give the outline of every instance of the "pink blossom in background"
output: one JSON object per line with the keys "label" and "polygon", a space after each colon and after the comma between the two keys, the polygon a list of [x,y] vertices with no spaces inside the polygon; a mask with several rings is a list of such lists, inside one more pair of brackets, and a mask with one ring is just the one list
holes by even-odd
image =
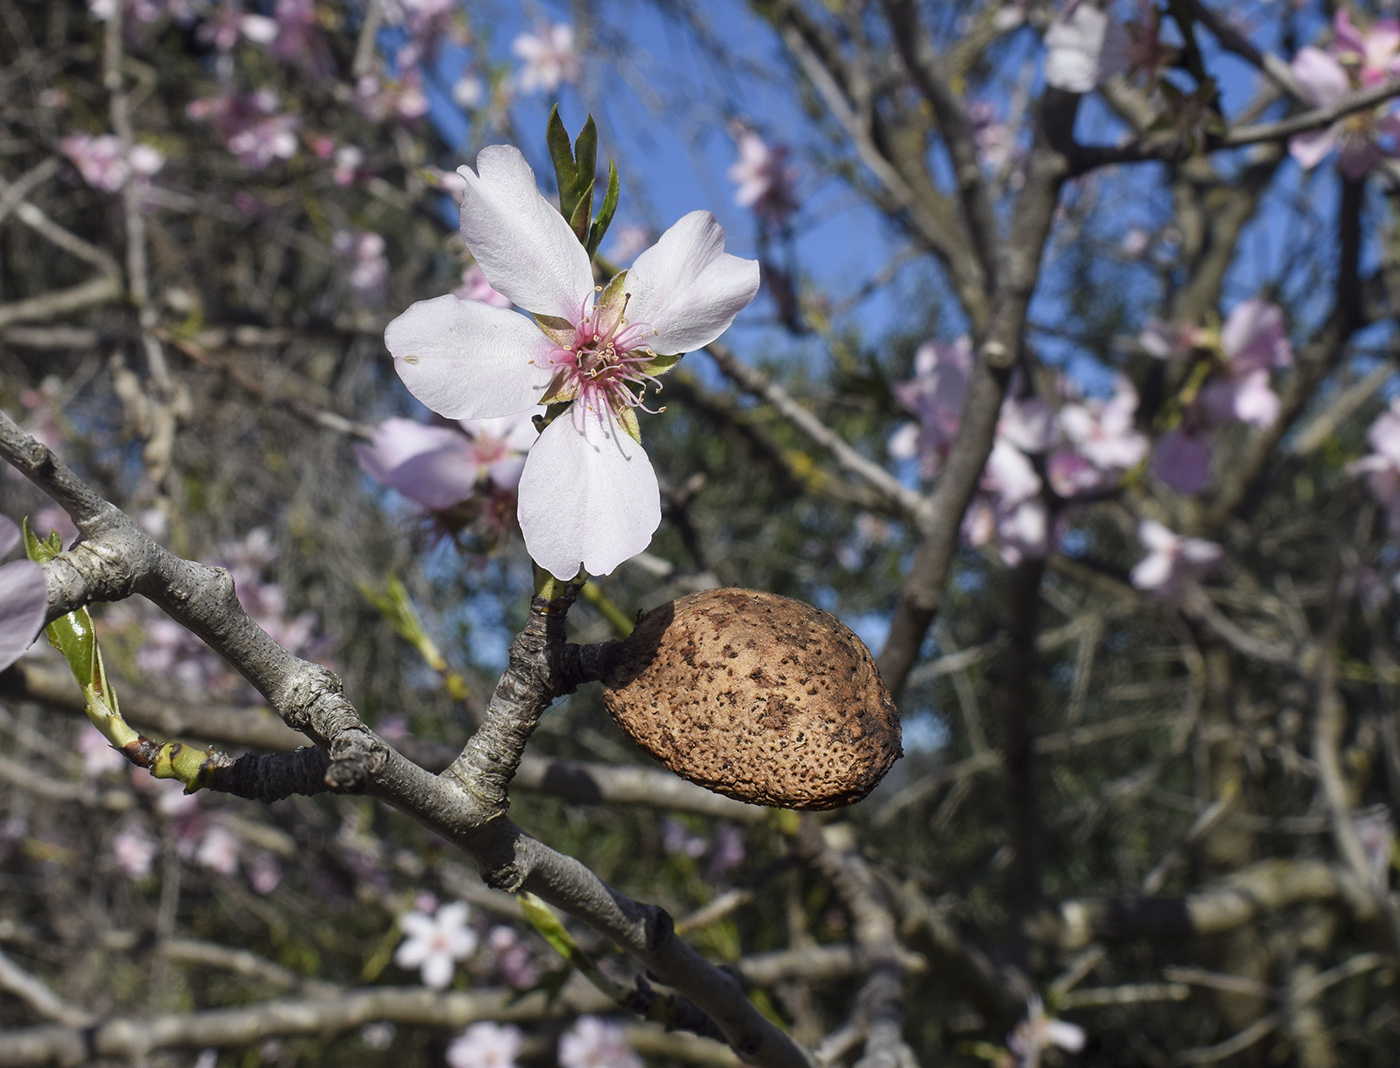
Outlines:
{"label": "pink blossom in background", "polygon": [[1112,15],[1086,3],[1077,3],[1066,9],[1046,30],[1044,40],[1047,51],[1044,63],[1044,75],[1047,85],[1074,93],[1088,93],[1107,79],[1128,69],[1131,62],[1132,42],[1121,23]]}
{"label": "pink blossom in background", "polygon": [[622,1027],[595,1016],[586,1015],[578,1018],[574,1026],[561,1035],[558,1046],[558,1068],[644,1068],[640,1057],[627,1046]]}
{"label": "pink blossom in background", "polygon": [[258,852],[248,866],[249,883],[258,894],[265,895],[272,893],[281,882],[283,875],[282,865],[272,854],[265,852]]}
{"label": "pink blossom in background", "polygon": [[1073,1053],[1081,1052],[1086,1042],[1086,1033],[1078,1025],[1046,1016],[1043,1003],[1039,997],[1032,997],[1027,1007],[1027,1017],[1019,1022],[1007,1040],[1008,1047],[1015,1058],[1015,1068],[1040,1068],[1042,1051],[1051,1046]]}
{"label": "pink blossom in background", "polygon": [[[490,145],[477,156],[480,174],[460,168],[468,187],[461,211],[462,237],[493,287],[539,320],[450,294],[413,305],[387,327],[385,339],[402,381],[417,398],[437,413],[456,419],[507,416],[549,401],[575,402],[546,428],[530,451],[519,486],[519,522],[531,557],[559,578],[572,578],[582,568],[603,575],[646,547],[661,518],[656,476],[640,444],[636,410],[671,359],[715,340],[758,292],[758,264],[724,253],[724,231],[707,211],[687,214],[636,260],[620,286],[595,295],[590,258],[566,222],[538,192],[533,172],[516,148]],[[560,321],[546,333],[538,322]]]}
{"label": "pink blossom in background", "polygon": [[97,778],[109,773],[122,771],[127,765],[127,759],[112,746],[110,742],[89,721],[80,728],[78,736],[78,750],[82,758],[83,774],[91,778]]}
{"label": "pink blossom in background", "polygon": [[338,187],[350,187],[360,178],[365,159],[364,152],[356,146],[344,145],[334,149],[333,162],[333,181]]}
{"label": "pink blossom in background", "polygon": [[486,97],[486,87],[482,80],[478,77],[469,74],[461,77],[454,85],[452,91],[452,99],[457,105],[465,110],[474,110],[481,106]]}
{"label": "pink blossom in background", "polygon": [[580,63],[575,51],[574,30],[571,25],[559,23],[539,26],[536,33],[520,33],[513,42],[510,50],[524,63],[515,77],[520,92],[528,95],[539,91],[554,92],[565,82],[576,83],[580,75]]}
{"label": "pink blossom in background", "polygon": [[1084,493],[1105,491],[1117,485],[1126,471],[1137,466],[1147,455],[1149,444],[1146,437],[1134,428],[1134,420],[1139,398],[1130,381],[1120,375],[1115,383],[1115,392],[1108,400],[1089,399],[1065,403],[1055,417],[1069,450],[1058,450],[1049,460],[1047,473],[1056,492],[1067,497]]}
{"label": "pink blossom in background", "polygon": [[453,291],[454,295],[465,300],[477,300],[502,309],[511,307],[511,301],[492,287],[478,264],[473,263],[462,272],[462,285]]}
{"label": "pink blossom in background", "polygon": [[[0,566],[0,671],[8,667],[29,649],[44,625],[47,611],[47,588],[43,568],[25,558]],[[20,527],[6,516],[0,516],[0,560],[20,546],[22,539]]]}
{"label": "pink blossom in background", "polygon": [[413,909],[399,917],[398,924],[406,935],[394,954],[394,963],[404,969],[420,969],[423,985],[436,989],[442,989],[450,985],[457,961],[469,958],[477,949],[478,940],[475,931],[469,926],[470,908],[465,902],[454,902],[438,909],[433,916]]}
{"label": "pink blossom in background", "polygon": [[1191,495],[1201,492],[1210,482],[1210,462],[1214,446],[1213,435],[1207,430],[1199,428],[1192,430],[1182,426],[1170,430],[1158,440],[1153,456],[1153,473],[1178,494]]}
{"label": "pink blossom in background", "polygon": [[332,239],[332,249],[342,256],[348,256],[351,262],[347,282],[350,288],[356,292],[367,295],[381,292],[387,284],[389,273],[389,265],[385,252],[385,242],[382,236],[375,232],[342,230],[335,233]]}
{"label": "pink blossom in background", "polygon": [[1187,589],[1209,573],[1223,559],[1223,550],[1217,544],[1201,539],[1177,535],[1162,524],[1147,518],[1138,525],[1139,540],[1150,553],[1132,569],[1130,578],[1134,586],[1170,601],[1179,601]]}
{"label": "pink blossom in background", "polygon": [[1140,345],[1145,352],[1154,357],[1165,360],[1187,355],[1203,342],[1203,332],[1192,324],[1172,323],[1150,317],[1138,339]]}
{"label": "pink blossom in background", "polygon": [[219,52],[230,52],[236,45],[240,37],[245,37],[256,44],[267,45],[275,40],[279,31],[276,20],[262,15],[244,14],[239,0],[222,0],[215,15],[204,20],[197,29],[196,36],[200,41],[213,44]]}
{"label": "pink blossom in background", "polygon": [[1395,841],[1395,826],[1389,809],[1383,805],[1373,811],[1353,818],[1352,827],[1362,848],[1367,864],[1369,873],[1376,887],[1387,888]]}
{"label": "pink blossom in background", "polygon": [[1347,470],[1353,475],[1364,474],[1370,492],[1386,511],[1388,529],[1393,534],[1400,533],[1400,398],[1396,398],[1367,431],[1367,440],[1373,451],[1365,457],[1350,464]]}
{"label": "pink blossom in background", "polygon": [[270,43],[270,52],[283,61],[297,65],[313,78],[325,78],[333,72],[335,64],[328,41],[319,23],[315,0],[278,0],[274,13],[277,33]]}
{"label": "pink blossom in background", "polygon": [[421,76],[416,70],[407,70],[400,81],[386,80],[371,74],[363,75],[356,84],[355,105],[359,111],[372,121],[380,122],[393,118],[415,119],[427,114],[429,101],[422,87]]}
{"label": "pink blossom in background", "polygon": [[240,840],[234,833],[219,825],[214,825],[204,834],[194,854],[195,861],[201,865],[223,875],[232,875],[237,871],[239,863]]}
{"label": "pink blossom in background", "polygon": [[520,1053],[522,1038],[521,1030],[513,1025],[503,1025],[488,1021],[483,1021],[468,1026],[464,1032],[449,1045],[446,1054],[446,1061],[450,1068],[516,1068],[516,1059]]}
{"label": "pink blossom in background", "polygon": [[124,151],[120,139],[112,135],[92,136],[81,132],[63,139],[59,143],[59,147],[78,169],[84,180],[93,187],[109,192],[119,191],[132,176],[148,177],[158,172],[164,165],[164,156],[152,146],[141,144],[135,145],[129,153]]}
{"label": "pink blossom in background", "polygon": [[1266,429],[1277,420],[1280,401],[1268,384],[1271,370],[1292,365],[1292,349],[1284,327],[1282,312],[1278,306],[1255,298],[1237,305],[1222,327],[1220,339],[1225,373],[1209,380],[1201,392],[1199,403],[1208,420],[1218,426],[1237,419]]}
{"label": "pink blossom in background", "polygon": [[429,184],[453,197],[454,201],[459,204],[466,191],[466,183],[457,172],[449,172],[432,165],[423,168],[420,173]]}
{"label": "pink blossom in background", "polygon": [[759,217],[781,227],[798,208],[795,189],[797,173],[787,162],[789,150],[785,145],[769,146],[755,131],[736,123],[733,132],[740,158],[729,168],[728,176],[737,186],[734,200],[738,206],[752,209]]}
{"label": "pink blossom in background", "polygon": [[192,100],[186,108],[190,118],[209,122],[224,139],[228,150],[239,157],[241,164],[253,170],[264,170],[276,160],[291,159],[299,149],[297,133],[300,123],[299,117],[289,113],[280,113],[280,100],[275,90],[263,89],[246,95],[230,94]]}
{"label": "pink blossom in background", "polygon": [[892,391],[903,406],[918,418],[918,423],[905,425],[896,430],[888,445],[890,454],[897,459],[918,459],[924,477],[931,478],[937,475],[956,435],[972,367],[971,339],[965,335],[950,344],[936,341],[927,342],[916,351],[914,369],[916,378],[895,384]]}
{"label": "pink blossom in background", "polygon": [[987,100],[974,100],[967,105],[967,112],[980,164],[992,172],[1000,172],[1015,158],[1017,151],[1015,133],[1009,124],[1001,119],[998,104]]}
{"label": "pink blossom in background", "polygon": [[112,840],[112,851],[113,859],[121,871],[131,880],[138,880],[150,874],[155,859],[159,851],[159,844],[139,825],[133,824],[118,832]]}
{"label": "pink blossom in background", "polygon": [[[1346,9],[1341,9],[1334,19],[1334,38],[1328,52],[1311,46],[1301,49],[1292,61],[1292,71],[1301,89],[1315,107],[1331,107],[1354,91],[1376,85],[1400,76],[1400,25],[1393,20],[1380,20],[1366,33],[1355,28]],[[1331,151],[1339,152],[1338,167],[1349,179],[1359,179],[1382,158],[1400,153],[1394,139],[1400,137],[1400,116],[1388,102],[1371,111],[1351,114],[1325,129],[1294,135],[1289,142],[1290,155],[1306,170],[1317,166]]]}
{"label": "pink blossom in background", "polygon": [[490,929],[487,938],[487,948],[492,958],[491,969],[503,978],[513,987],[520,990],[532,988],[539,980],[542,971],[526,941],[522,939],[514,929],[503,925],[498,925]]}

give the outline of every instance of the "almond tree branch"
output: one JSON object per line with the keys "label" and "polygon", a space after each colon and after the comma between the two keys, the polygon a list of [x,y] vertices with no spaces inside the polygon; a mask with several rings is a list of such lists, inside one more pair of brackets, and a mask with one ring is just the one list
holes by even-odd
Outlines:
{"label": "almond tree branch", "polygon": [[[671,918],[659,907],[636,902],[608,886],[576,859],[555,852],[501,816],[496,794],[500,770],[518,761],[517,738],[507,738],[494,763],[466,760],[454,776],[435,775],[413,763],[372,733],[340,690],[339,678],[324,668],[296,659],[256,625],[239,604],[228,572],[176,558],[76,476],[49,450],[0,412],[0,455],[65,508],[83,536],[78,544],[46,564],[50,619],[94,600],[115,600],[139,591],[209,644],[245,676],[289,725],[311,736],[325,755],[321,780],[331,790],[364,792],[394,806],[466,851],[490,887],[514,892],[526,889],[579,919],[635,956],[656,980],[673,988],[720,1031],[737,1054],[759,1068],[811,1068],[811,1056],[752,1006],[733,975],[715,967],[676,935]],[[542,699],[546,701],[584,681],[589,653],[548,640],[537,647],[532,641],[520,643],[514,656],[517,681],[561,688]],[[506,696],[527,709],[543,698],[524,689]],[[547,640],[558,631],[539,622]]]}

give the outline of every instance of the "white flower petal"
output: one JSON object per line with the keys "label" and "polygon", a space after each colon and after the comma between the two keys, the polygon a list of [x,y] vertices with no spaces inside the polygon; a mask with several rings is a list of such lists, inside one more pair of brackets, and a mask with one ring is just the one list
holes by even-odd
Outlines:
{"label": "white flower petal", "polygon": [[455,419],[511,415],[533,406],[542,398],[551,378],[550,365],[554,347],[534,323],[523,315],[449,294],[414,304],[387,326],[384,340],[402,380],[413,395],[437,413]]}
{"label": "white flower petal", "polygon": [[38,565],[26,560],[12,562],[0,568],[0,671],[7,667],[21,656],[34,641],[43,625],[47,608],[46,584],[43,570]]}
{"label": "white flower petal", "polygon": [[573,578],[581,565],[592,575],[607,575],[620,563],[645,549],[660,522],[659,486],[645,451],[617,426],[610,411],[590,410],[580,401],[547,428],[531,450],[519,485],[519,520],[530,557],[560,579]]}
{"label": "white flower petal", "polygon": [[562,316],[576,323],[593,291],[593,278],[588,255],[559,212],[539,194],[533,171],[516,147],[496,144],[482,149],[477,158],[478,174],[463,166],[457,171],[467,183],[461,210],[461,236],[492,287],[521,307],[534,313]]}
{"label": "white flower petal", "polygon": [[455,970],[455,961],[447,954],[435,953],[427,957],[422,964],[421,973],[422,980],[425,985],[434,989],[445,989],[451,981]]}
{"label": "white flower petal", "polygon": [[674,355],[699,349],[719,337],[757,294],[759,286],[759,263],[724,253],[724,233],[712,214],[704,210],[688,213],[662,235],[656,244],[639,255],[627,275],[627,290],[631,293],[626,315],[631,322],[646,325],[656,332],[642,343],[661,355]]}

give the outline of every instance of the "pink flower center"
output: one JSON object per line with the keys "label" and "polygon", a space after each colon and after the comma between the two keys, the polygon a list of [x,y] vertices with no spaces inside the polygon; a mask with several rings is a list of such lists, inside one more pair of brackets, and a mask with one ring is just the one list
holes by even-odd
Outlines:
{"label": "pink flower center", "polygon": [[615,413],[634,406],[655,414],[644,402],[647,388],[652,384],[659,390],[662,383],[645,369],[657,358],[646,345],[647,338],[653,332],[648,324],[631,322],[625,317],[628,294],[619,303],[586,305],[581,311],[573,343],[554,352],[556,386],[552,392],[575,396],[591,408],[603,403]]}

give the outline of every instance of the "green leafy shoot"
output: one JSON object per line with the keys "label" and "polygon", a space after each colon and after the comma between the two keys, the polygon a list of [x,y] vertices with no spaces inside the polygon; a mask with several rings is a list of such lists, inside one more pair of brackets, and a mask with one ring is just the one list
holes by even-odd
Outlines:
{"label": "green leafy shoot", "polygon": [[[157,743],[139,734],[122,717],[116,693],[109,681],[91,616],[85,607],[54,620],[46,629],[48,640],[65,658],[84,695],[86,712],[92,723],[110,744],[134,763],[149,770],[154,777],[176,779],[185,785],[186,793],[192,793],[207,783],[219,761],[213,749],[199,751],[178,741]],[[42,540],[35,535],[26,518],[23,529],[26,551],[32,562],[46,564],[63,551],[61,539],[57,532]]]}
{"label": "green leafy shoot", "polygon": [[517,895],[524,915],[546,941],[571,967],[576,969],[607,997],[619,1003],[626,997],[625,991],[608,977],[587,954],[581,950],[563,925],[545,903],[538,897],[528,892],[522,892]]}
{"label": "green leafy shoot", "polygon": [[391,624],[399,634],[415,648],[426,663],[443,678],[445,689],[456,700],[463,700],[469,695],[469,688],[464,678],[452,669],[437,645],[428,634],[403,583],[394,576],[389,576],[383,591],[377,591],[365,583],[360,584],[361,593]]}
{"label": "green leafy shoot", "polygon": [[593,222],[587,238],[587,250],[590,256],[594,256],[613,219],[618,203],[620,191],[620,184],[615,164],[610,159],[608,183],[602,204]]}

